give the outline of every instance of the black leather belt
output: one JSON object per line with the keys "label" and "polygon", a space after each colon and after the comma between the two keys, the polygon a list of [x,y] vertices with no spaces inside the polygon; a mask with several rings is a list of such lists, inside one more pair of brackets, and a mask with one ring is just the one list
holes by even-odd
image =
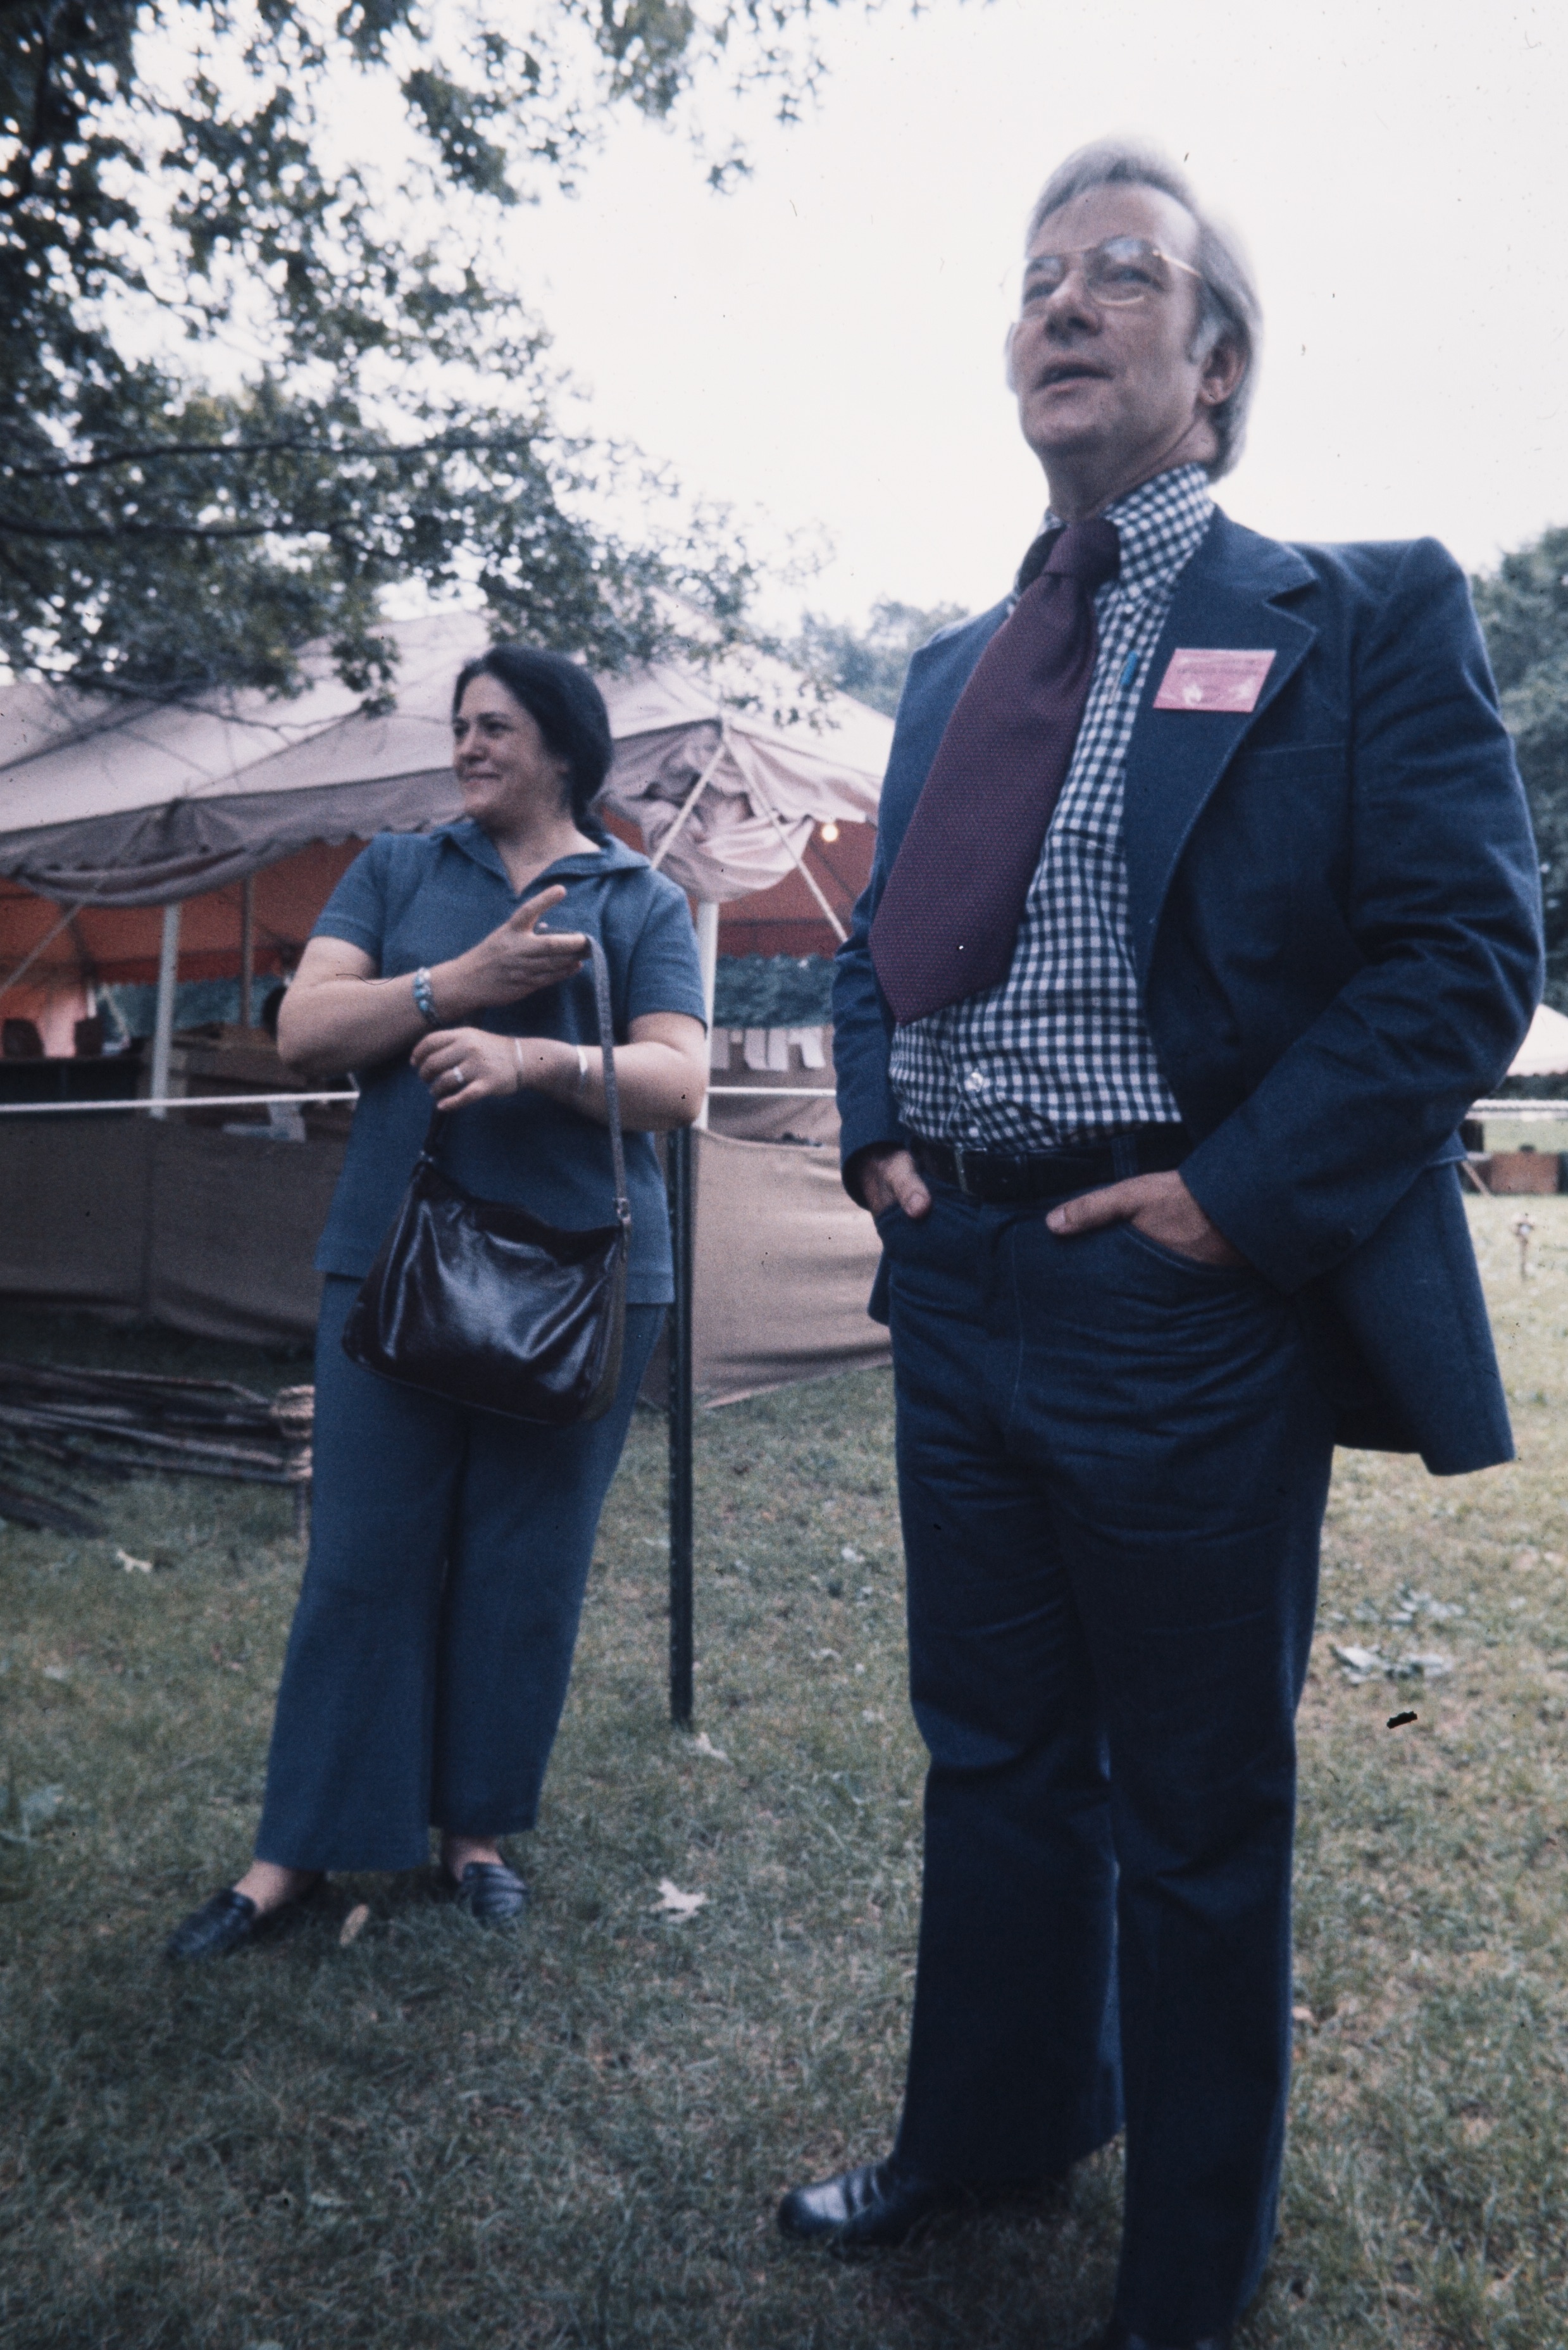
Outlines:
{"label": "black leather belt", "polygon": [[1131,1175],[1176,1169],[1189,1154],[1192,1142],[1184,1127],[1175,1123],[1135,1128],[1099,1144],[1024,1157],[968,1151],[961,1147],[917,1137],[911,1149],[920,1172],[985,1203],[1008,1205],[1064,1196],[1116,1181]]}

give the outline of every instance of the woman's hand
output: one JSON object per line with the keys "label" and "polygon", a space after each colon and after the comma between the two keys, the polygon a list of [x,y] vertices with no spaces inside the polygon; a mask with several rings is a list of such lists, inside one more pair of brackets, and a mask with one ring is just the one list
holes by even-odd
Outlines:
{"label": "woman's hand", "polygon": [[[524,901],[506,921],[446,968],[462,996],[461,1009],[471,1010],[511,1004],[576,974],[587,959],[589,942],[582,933],[540,931],[540,920],[566,897],[565,887],[554,885]],[[436,978],[436,1002],[441,1004],[441,980]]]}
{"label": "woman's hand", "polygon": [[470,1027],[431,1031],[413,1048],[410,1064],[432,1094],[437,1109],[444,1111],[517,1092],[524,1082],[513,1038]]}

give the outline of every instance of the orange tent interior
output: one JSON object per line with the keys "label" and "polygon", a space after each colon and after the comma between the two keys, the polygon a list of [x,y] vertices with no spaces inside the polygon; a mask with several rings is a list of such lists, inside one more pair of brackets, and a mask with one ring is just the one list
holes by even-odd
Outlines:
{"label": "orange tent interior", "polygon": [[[13,881],[0,881],[0,1015],[34,1022],[51,1057],[72,1054],[74,1024],[88,1013],[89,986],[156,981],[161,924],[158,908],[112,909],[83,907],[61,925],[61,909]],[[314,844],[257,872],[253,879],[253,962],[258,1009],[267,982],[292,971],[323,903],[361,844]],[[722,956],[830,954],[836,939],[805,882],[795,871],[773,888],[725,904],[720,912],[719,951]],[[244,886],[237,884],[182,901],[179,966],[181,981],[236,977],[241,968]],[[815,831],[806,852],[807,866],[842,924],[868,877],[876,837],[871,825],[846,824]],[[612,817],[609,826],[635,847],[642,843],[634,828]],[[36,955],[17,983],[8,985],[9,976]]]}

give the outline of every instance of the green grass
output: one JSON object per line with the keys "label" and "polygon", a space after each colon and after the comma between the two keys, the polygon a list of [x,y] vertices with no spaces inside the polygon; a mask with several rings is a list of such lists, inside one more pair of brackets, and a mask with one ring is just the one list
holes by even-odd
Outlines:
{"label": "green grass", "polygon": [[[662,1421],[640,1413],[606,1513],[572,1697],[537,1834],[514,1844],[535,1898],[519,1935],[490,1936],[432,1902],[420,1878],[342,1880],[287,1939],[209,1970],[175,1973],[158,1956],[167,1928],[244,1862],[256,1813],[275,1680],[300,1566],[286,1492],[149,1480],[110,1492],[103,1542],[0,1531],[0,1773],[12,1836],[26,1797],[59,1786],[60,1807],[0,1854],[0,2344],[220,2350],[680,2345],[680,2350],[1057,2350],[1104,2314],[1115,2258],[1119,2166],[1114,2151],[1082,2168],[1064,2215],[976,2223],[877,2261],[848,2264],[791,2251],[771,2223],[784,2185],[885,2148],[898,2110],[918,1901],[919,1750],[907,1714],[888,1378],[868,1372],[699,1417],[699,1722],[719,1761],[666,1722]],[[1568,1909],[1562,1874],[1568,1820],[1568,1201],[1535,1200],[1532,1280],[1519,1280],[1510,1200],[1475,1206],[1522,1459],[1477,1479],[1435,1482],[1411,1461],[1342,1455],[1325,1544],[1324,1625],[1303,1714],[1296,2084],[1281,2242],[1242,2339],[1248,2350],[1556,2350],[1568,2342]],[[12,1317],[0,1348],[291,1382],[299,1362],[90,1325]],[[1449,1651],[1457,1669],[1433,1683],[1348,1683],[1329,1643]],[[662,1877],[708,1899],[685,1921],[656,1910]],[[1413,1591],[1465,1614],[1401,1623]],[[363,1900],[371,1919],[348,1949],[339,1924]],[[155,1561],[151,1575],[121,1571],[114,1549]]]}

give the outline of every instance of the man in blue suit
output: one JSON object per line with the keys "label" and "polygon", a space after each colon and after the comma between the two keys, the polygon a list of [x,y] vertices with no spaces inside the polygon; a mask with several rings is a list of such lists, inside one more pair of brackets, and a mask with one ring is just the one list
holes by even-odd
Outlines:
{"label": "man in blue suit", "polygon": [[1067,161],[1036,205],[1009,368],[1025,437],[1045,468],[1051,507],[1011,600],[937,637],[912,661],[883,795],[876,868],[836,970],[835,1014],[846,1184],[875,1214],[886,1253],[871,1310],[891,1322],[914,1708],[929,1750],[924,1893],[906,2106],[892,2155],[785,2197],[785,2232],[848,2247],[898,2241],[940,2208],[1041,2186],[1126,2128],[1125,2237],[1106,2345],[1116,2350],[1217,2350],[1258,2284],[1275,2223],[1289,2072],[1293,1731],[1314,1614],[1319,1536],[1334,1441],[1418,1451],[1439,1475],[1509,1459],[1512,1442],[1458,1186],[1459,1121],[1509,1066],[1541,983],[1537,866],[1521,792],[1462,574],[1436,543],[1293,547],[1238,527],[1209,494],[1239,450],[1257,310],[1244,266],[1168,165],[1129,150],[1092,148]]}

